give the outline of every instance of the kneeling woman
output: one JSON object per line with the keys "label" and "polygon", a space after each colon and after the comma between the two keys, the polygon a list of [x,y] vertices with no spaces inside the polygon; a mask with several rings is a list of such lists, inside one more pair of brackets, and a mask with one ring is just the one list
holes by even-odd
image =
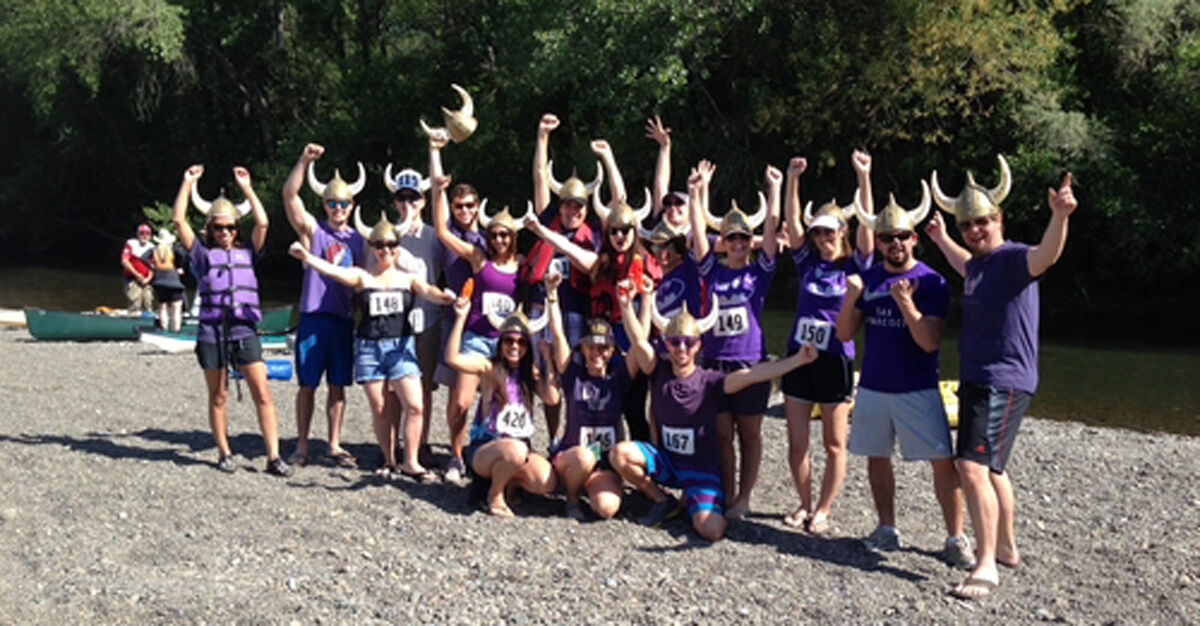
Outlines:
{"label": "kneeling woman", "polygon": [[591,509],[602,518],[609,519],[619,511],[622,498],[622,480],[608,462],[608,450],[618,442],[625,439],[622,418],[622,407],[637,370],[636,360],[617,351],[612,328],[601,318],[589,319],[577,354],[572,351],[565,333],[557,292],[562,276],[556,273],[546,276],[547,305],[553,337],[553,366],[559,374],[561,395],[565,396],[567,411],[565,428],[559,444],[552,452],[552,463],[565,488],[567,515],[575,519],[584,518],[579,502],[580,491],[586,491]]}
{"label": "kneeling woman", "polygon": [[547,404],[558,404],[558,392],[553,382],[540,375],[533,364],[530,337],[544,327],[547,317],[543,316],[531,323],[519,309],[506,316],[488,312],[489,321],[499,332],[499,343],[494,356],[488,357],[472,352],[460,352],[466,321],[472,307],[470,299],[460,298],[454,304],[456,318],[445,348],[445,363],[463,374],[478,377],[481,391],[476,417],[470,428],[470,441],[464,452],[464,461],[477,478],[490,481],[486,503],[488,513],[503,517],[514,516],[506,500],[506,489],[519,487],[536,494],[550,493],[556,486],[555,476],[548,459],[531,451],[531,439],[534,433],[533,406],[535,392]]}
{"label": "kneeling woman", "polygon": [[[246,199],[236,207],[222,195],[211,203],[202,199],[194,186],[205,170],[202,165],[192,165],[186,170],[174,204],[173,220],[192,267],[198,278],[201,302],[196,351],[207,384],[210,426],[219,452],[218,469],[227,473],[237,470],[228,441],[226,428],[227,368],[237,367],[244,376],[254,402],[268,457],[266,472],[287,477],[293,471],[278,455],[277,417],[268,385],[256,324],[261,318],[254,264],[265,243],[269,223],[264,207],[252,188],[250,174],[244,167],[234,167],[234,176]],[[205,231],[201,238],[195,235],[186,217],[189,193],[199,212],[207,215]],[[241,242],[237,232],[237,220],[252,209],[255,221],[250,246]]]}
{"label": "kneeling woman", "polygon": [[650,386],[654,408],[654,442],[635,441],[618,443],[610,453],[610,461],[619,475],[654,501],[655,505],[639,522],[654,527],[678,511],[678,502],[663,491],[659,485],[683,489],[686,506],[694,529],[705,539],[714,541],[723,537],[727,524],[723,511],[721,457],[718,449],[717,416],[722,397],[777,377],[816,359],[816,348],[807,344],[798,352],[781,361],[763,362],[746,369],[729,372],[699,367],[696,359],[701,347],[701,336],[717,322],[719,311],[714,295],[713,309],[705,319],[695,320],[685,307],[674,318],[666,319],[659,315],[650,294],[650,304],[656,326],[662,331],[670,359],[660,361],[649,342],[645,328],[636,319],[629,296],[622,296],[626,329],[633,343],[632,353],[641,370],[651,375]]}
{"label": "kneeling woman", "polygon": [[376,226],[369,232],[356,212],[354,225],[373,250],[374,262],[369,264],[370,269],[337,266],[314,255],[297,241],[289,249],[289,253],[317,271],[355,290],[358,307],[362,314],[356,333],[355,352],[355,379],[363,386],[372,412],[375,433],[383,458],[380,474],[386,475],[396,471],[396,440],[401,428],[399,416],[385,411],[385,383],[395,393],[403,408],[404,461],[400,473],[429,483],[437,477],[419,463],[418,456],[423,417],[423,395],[414,339],[409,322],[409,314],[412,309],[411,292],[439,304],[448,304],[453,301],[453,294],[429,285],[418,276],[395,269],[395,263],[400,244],[396,229],[383,215]]}

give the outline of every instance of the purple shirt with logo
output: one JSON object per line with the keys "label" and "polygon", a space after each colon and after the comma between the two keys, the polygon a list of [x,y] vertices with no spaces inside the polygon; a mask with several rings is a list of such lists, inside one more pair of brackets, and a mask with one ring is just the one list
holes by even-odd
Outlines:
{"label": "purple shirt with logo", "polygon": [[671,317],[680,312],[684,303],[686,302],[689,313],[698,318],[703,312],[703,303],[701,291],[701,280],[698,266],[692,254],[689,252],[683,256],[680,264],[675,268],[663,276],[657,287],[655,294],[655,303],[660,314],[667,317]]}
{"label": "purple shirt with logo", "polygon": [[735,269],[718,262],[716,254],[711,251],[699,263],[700,274],[705,280],[705,302],[711,302],[712,294],[717,294],[721,312],[717,323],[703,338],[704,356],[711,360],[758,361],[765,358],[765,348],[759,318],[764,302],[766,293],[776,268],[775,260],[766,254],[759,254],[743,268]]}
{"label": "purple shirt with logo", "polygon": [[1038,383],[1037,363],[1038,359],[1039,293],[1037,278],[1029,275],[1027,258],[1029,246],[1007,241],[986,255],[967,260],[962,300],[963,318],[959,345],[960,355],[960,377],[962,381],[1034,393]]}
{"label": "purple shirt with logo", "polygon": [[716,428],[717,412],[724,393],[724,372],[697,367],[687,378],[675,378],[670,361],[659,359],[652,374],[651,387],[655,423],[659,431],[659,448],[665,452],[676,469],[700,470],[719,474],[720,461]]}
{"label": "purple shirt with logo", "polygon": [[820,254],[810,245],[805,245],[791,253],[796,266],[796,271],[799,281],[800,293],[797,300],[797,311],[787,343],[788,353],[798,351],[802,343],[812,343],[823,351],[853,359],[855,352],[854,340],[842,342],[837,339],[834,325],[846,291],[846,275],[861,273],[865,267],[870,267],[870,257],[860,258],[857,252],[839,260],[829,261],[821,258]]}
{"label": "purple shirt with logo", "polygon": [[[348,319],[353,317],[353,289],[342,285],[332,278],[323,275],[307,265],[304,270],[300,306],[300,313],[325,313]],[[316,256],[332,264],[342,267],[361,266],[363,261],[364,238],[353,228],[335,230],[325,220],[317,221],[317,226],[313,231],[310,251]]]}
{"label": "purple shirt with logo", "polygon": [[855,306],[864,314],[866,350],[863,357],[860,386],[875,391],[890,393],[905,393],[937,387],[939,378],[939,351],[927,352],[916,344],[898,306],[889,291],[891,284],[901,279],[906,279],[915,284],[913,302],[922,315],[945,318],[949,303],[949,293],[945,278],[918,260],[913,268],[901,273],[889,273],[881,263],[861,273],[865,288]]}
{"label": "purple shirt with logo", "polygon": [[566,422],[558,451],[579,445],[599,444],[602,450],[606,450],[624,437],[622,405],[631,380],[625,358],[618,352],[609,359],[605,377],[596,377],[589,374],[581,356],[577,352],[571,358],[561,377],[561,385],[566,407]]}

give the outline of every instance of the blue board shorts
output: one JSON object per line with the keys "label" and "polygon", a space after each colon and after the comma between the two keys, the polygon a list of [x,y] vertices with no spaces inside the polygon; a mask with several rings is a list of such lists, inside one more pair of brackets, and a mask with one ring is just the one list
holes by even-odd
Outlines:
{"label": "blue board shorts", "polygon": [[301,387],[319,387],[323,373],[328,384],[338,386],[351,385],[354,356],[353,320],[325,313],[306,313],[300,315],[295,345],[297,378]]}
{"label": "blue board shorts", "polygon": [[359,383],[382,380],[395,380],[410,376],[419,376],[421,372],[417,359],[415,338],[411,335],[406,337],[398,337],[378,339],[357,339],[355,343],[355,380]]}
{"label": "blue board shorts", "polygon": [[723,515],[724,498],[719,468],[714,467],[710,470],[694,469],[676,469],[667,455],[651,443],[640,441],[635,442],[646,461],[647,467],[647,475],[657,484],[683,489],[685,505],[690,516],[704,511]]}

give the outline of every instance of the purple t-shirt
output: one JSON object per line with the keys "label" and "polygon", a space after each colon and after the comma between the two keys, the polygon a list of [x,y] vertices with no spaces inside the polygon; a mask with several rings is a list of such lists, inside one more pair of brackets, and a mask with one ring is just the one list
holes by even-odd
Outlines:
{"label": "purple t-shirt", "polygon": [[960,357],[960,377],[961,381],[1035,393],[1038,382],[1037,362],[1038,358],[1039,292],[1037,279],[1029,274],[1027,257],[1029,246],[1007,241],[990,253],[967,260],[962,299],[963,317],[959,343]]}
{"label": "purple t-shirt", "polygon": [[488,311],[501,315],[506,315],[515,309],[515,297],[518,280],[518,271],[504,272],[497,269],[491,261],[486,261],[475,277],[475,284],[471,298],[471,307],[466,322],[465,329],[478,335],[493,338],[499,336],[499,331],[492,326],[487,316]]}
{"label": "purple t-shirt", "polygon": [[687,378],[677,379],[668,360],[659,359],[652,375],[651,385],[655,424],[659,431],[659,448],[665,452],[675,468],[701,470],[719,474],[720,460],[716,427],[717,413],[724,394],[724,372],[697,367]]}
{"label": "purple t-shirt", "polygon": [[659,312],[664,316],[671,317],[678,313],[686,302],[690,314],[699,317],[702,313],[701,280],[698,266],[692,254],[688,252],[677,267],[664,275],[658,285],[655,295],[655,302]]}
{"label": "purple t-shirt", "polygon": [[[467,278],[474,276],[471,265],[467,259],[460,257],[447,247],[441,246],[444,254],[442,264],[447,288],[458,294]],[[485,234],[477,230],[469,230],[461,227],[451,218],[448,222],[449,230],[462,241],[487,251]]]}
{"label": "purple t-shirt", "polygon": [[581,356],[577,352],[571,358],[561,377],[561,386],[566,407],[566,419],[562,440],[556,452],[575,446],[598,443],[602,450],[607,450],[617,442],[624,439],[622,404],[631,381],[625,359],[620,353],[614,353],[608,363],[605,377],[596,377],[589,374]]}
{"label": "purple t-shirt", "polygon": [[710,360],[759,361],[765,358],[765,348],[759,318],[764,302],[766,293],[776,268],[775,260],[766,254],[759,254],[743,268],[735,269],[718,262],[716,254],[711,250],[699,263],[699,271],[705,282],[705,302],[711,302],[712,294],[716,293],[721,307],[717,324],[703,337],[704,357]]}
{"label": "purple t-shirt", "polygon": [[836,261],[827,261],[809,244],[791,252],[796,268],[800,288],[795,319],[787,343],[788,353],[798,351],[802,343],[813,343],[819,350],[853,359],[855,350],[853,339],[843,343],[836,338],[835,324],[846,290],[846,275],[861,273],[865,267],[870,267],[870,257],[861,260],[857,253]]}
{"label": "purple t-shirt", "polygon": [[[188,261],[190,269],[199,280],[210,272],[210,268],[208,256],[209,249],[202,241],[200,237],[194,237],[192,248],[188,252]],[[229,323],[229,335],[226,339],[232,341],[238,341],[248,338],[257,334],[257,328],[255,324],[242,320],[230,318]],[[222,325],[218,323],[201,322],[197,329],[197,343],[217,343],[217,337]],[[260,255],[250,246],[242,246],[250,251],[252,265],[257,263]]]}
{"label": "purple t-shirt", "polygon": [[882,263],[862,272],[864,291],[855,305],[864,314],[866,350],[863,357],[860,386],[875,391],[890,393],[904,393],[937,387],[939,378],[939,350],[928,353],[916,344],[898,306],[889,291],[891,284],[901,279],[916,283],[913,302],[922,315],[945,318],[949,303],[949,292],[944,277],[918,260],[911,270],[894,274],[887,271]]}
{"label": "purple t-shirt", "polygon": [[[353,317],[353,289],[338,283],[335,279],[323,275],[307,265],[304,270],[300,306],[300,313],[322,313],[335,315],[347,319]],[[313,231],[310,251],[316,256],[332,264],[342,267],[361,266],[363,261],[364,238],[353,228],[335,230],[325,220],[317,221],[317,226]]]}

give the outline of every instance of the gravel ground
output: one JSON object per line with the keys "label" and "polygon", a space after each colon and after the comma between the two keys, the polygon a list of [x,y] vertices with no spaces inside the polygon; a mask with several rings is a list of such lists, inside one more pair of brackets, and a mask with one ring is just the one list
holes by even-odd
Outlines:
{"label": "gravel ground", "polygon": [[[1002,585],[990,599],[964,603],[945,594],[963,576],[935,558],[944,536],[926,464],[897,464],[899,514],[904,550],[879,557],[857,541],[875,526],[862,459],[855,459],[834,511],[835,531],[826,539],[785,530],[779,519],[797,503],[785,465],[785,429],[777,399],[764,426],[765,458],[752,516],[715,545],[699,541],[680,518],[661,529],[643,529],[629,520],[646,509],[648,501],[633,495],[616,521],[577,523],[561,516],[561,500],[526,497],[515,520],[499,520],[467,508],[464,488],[377,480],[368,471],[310,464],[286,480],[269,476],[249,398],[230,407],[231,440],[241,468],[234,475],[219,474],[206,421],[204,384],[192,355],[155,354],[135,343],[34,343],[23,329],[0,331],[0,381],[5,407],[0,439],[1,622],[367,623],[412,621],[442,623],[610,623],[839,622],[862,623],[1035,622],[1159,624],[1200,623],[1200,439],[1097,428],[1037,419],[1027,419],[1011,468],[1018,495],[1018,535],[1024,561],[1019,569],[1002,571]],[[344,440],[365,465],[377,464],[367,405],[361,391],[350,391]],[[294,383],[272,381],[286,455],[294,444]],[[446,442],[441,393],[437,395],[433,442]]]}

